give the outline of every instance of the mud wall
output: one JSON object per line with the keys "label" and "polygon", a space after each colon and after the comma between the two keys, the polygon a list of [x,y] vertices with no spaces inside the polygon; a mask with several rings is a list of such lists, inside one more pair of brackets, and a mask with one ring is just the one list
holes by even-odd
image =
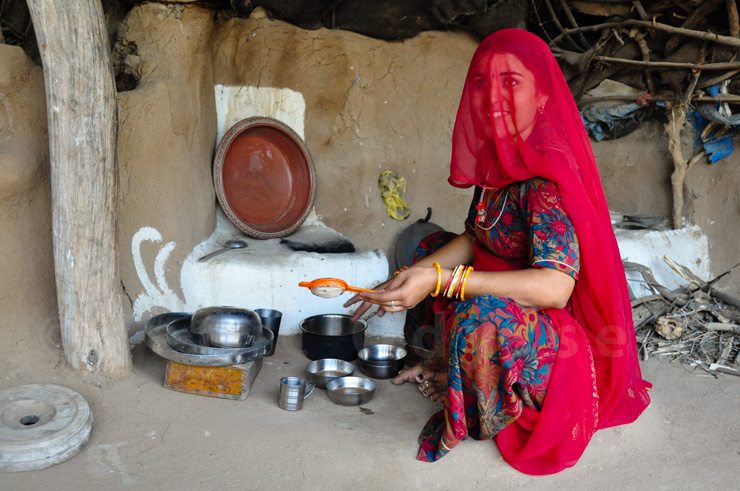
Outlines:
{"label": "mud wall", "polygon": [[[182,262],[196,244],[209,235],[215,224],[215,194],[212,183],[211,168],[215,130],[215,106],[209,44],[213,29],[212,14],[204,9],[150,4],[133,10],[121,28],[123,34],[119,44],[128,47],[126,62],[141,77],[137,89],[119,93],[118,160],[120,171],[119,214],[119,242],[121,279],[129,299],[135,299],[142,289],[134,258],[139,258],[148,278],[155,278],[155,263],[165,244],[173,243],[167,262],[162,262],[167,283],[175,293],[180,293],[179,281]],[[153,230],[150,240],[132,247],[132,237],[145,226]]]}
{"label": "mud wall", "polygon": [[29,364],[56,363],[59,357],[59,332],[53,268],[50,189],[46,112],[43,73],[19,47],[0,44],[0,231],[0,350],[3,354],[0,373],[9,377]]}
{"label": "mud wall", "polygon": [[[625,214],[669,218],[672,211],[672,197],[670,177],[673,170],[672,159],[667,149],[667,139],[662,123],[651,121],[644,124],[636,131],[622,139],[592,143],[609,204],[612,210]],[[724,272],[740,262],[740,242],[736,239],[740,221],[740,152],[736,151],[718,163],[710,165],[704,160],[697,163],[688,171],[684,185],[685,206],[683,211],[685,222],[698,225],[709,240],[710,271],[714,276]],[[683,137],[683,153],[688,158],[697,151],[693,144],[694,134],[688,129]],[[707,258],[695,258],[699,262]]]}
{"label": "mud wall", "polygon": [[[448,229],[462,231],[462,221],[472,192],[454,189],[446,183],[450,150],[451,129],[468,63],[477,43],[467,36],[447,33],[425,33],[404,42],[386,42],[343,31],[325,30],[305,31],[283,23],[253,16],[249,19],[231,19],[218,26],[214,38],[214,78],[217,83],[227,85],[289,88],[302,94],[306,103],[305,140],[314,160],[318,177],[316,212],[322,221],[350,237],[360,249],[380,248],[390,254],[396,234],[415,220],[425,215],[427,205],[434,209],[433,221]],[[387,216],[378,187],[378,177],[384,169],[391,169],[407,179],[407,198],[412,208],[411,218],[400,223]]]}
{"label": "mud wall", "polygon": [[694,165],[687,173],[685,190],[687,201],[684,211],[687,220],[698,225],[709,238],[711,270],[715,275],[723,273],[740,263],[740,241],[737,234],[740,229],[740,151],[736,149],[734,153],[725,159],[713,165],[702,163]]}

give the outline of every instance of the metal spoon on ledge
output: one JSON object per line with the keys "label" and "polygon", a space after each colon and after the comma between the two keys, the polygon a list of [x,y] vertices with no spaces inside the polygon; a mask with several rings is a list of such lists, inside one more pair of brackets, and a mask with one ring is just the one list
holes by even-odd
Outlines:
{"label": "metal spoon on ledge", "polygon": [[247,247],[249,245],[247,243],[241,240],[229,240],[224,243],[223,248],[219,249],[201,257],[197,260],[200,262],[205,261],[224,252],[235,249],[242,249]]}

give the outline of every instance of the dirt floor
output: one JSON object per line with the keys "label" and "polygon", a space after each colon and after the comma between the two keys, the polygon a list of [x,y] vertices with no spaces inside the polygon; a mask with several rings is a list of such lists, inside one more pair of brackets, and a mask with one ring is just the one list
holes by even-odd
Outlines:
{"label": "dirt floor", "polygon": [[361,408],[334,405],[320,389],[308,398],[301,412],[285,412],[275,405],[280,376],[301,374],[307,362],[299,350],[299,337],[282,337],[274,357],[267,358],[248,398],[242,402],[184,394],[163,389],[161,383],[165,362],[142,345],[134,348],[134,374],[122,381],[99,387],[82,382],[77,375],[65,368],[20,371],[0,381],[0,389],[25,383],[57,383],[81,392],[91,404],[95,419],[92,437],[79,454],[67,462],[39,471],[0,474],[0,490],[65,489],[146,489],[471,489],[495,486],[506,489],[737,489],[740,458],[740,378],[722,374],[719,378],[688,373],[682,366],[657,359],[644,363],[644,375],[655,384],[652,404],[635,424],[599,432],[576,467],[549,477],[530,477],[511,469],[501,458],[492,442],[464,441],[438,464],[416,462],[416,438],[427,417],[435,411],[435,405],[421,397],[413,384],[397,387],[381,379],[374,399]]}

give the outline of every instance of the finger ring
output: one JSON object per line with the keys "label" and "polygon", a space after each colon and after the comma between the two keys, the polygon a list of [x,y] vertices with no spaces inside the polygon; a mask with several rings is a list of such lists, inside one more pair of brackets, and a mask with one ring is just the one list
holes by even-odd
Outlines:
{"label": "finger ring", "polygon": [[391,307],[395,307],[395,300],[391,300],[390,305]]}

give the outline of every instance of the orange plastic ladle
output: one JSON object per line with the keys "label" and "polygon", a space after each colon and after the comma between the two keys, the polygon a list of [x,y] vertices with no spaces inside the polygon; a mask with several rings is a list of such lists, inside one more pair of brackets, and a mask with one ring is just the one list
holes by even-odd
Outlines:
{"label": "orange plastic ladle", "polygon": [[353,292],[375,292],[376,290],[369,289],[353,286],[348,284],[343,280],[335,278],[320,278],[307,282],[300,282],[298,286],[309,288],[314,295],[325,298],[334,298],[346,291]]}

